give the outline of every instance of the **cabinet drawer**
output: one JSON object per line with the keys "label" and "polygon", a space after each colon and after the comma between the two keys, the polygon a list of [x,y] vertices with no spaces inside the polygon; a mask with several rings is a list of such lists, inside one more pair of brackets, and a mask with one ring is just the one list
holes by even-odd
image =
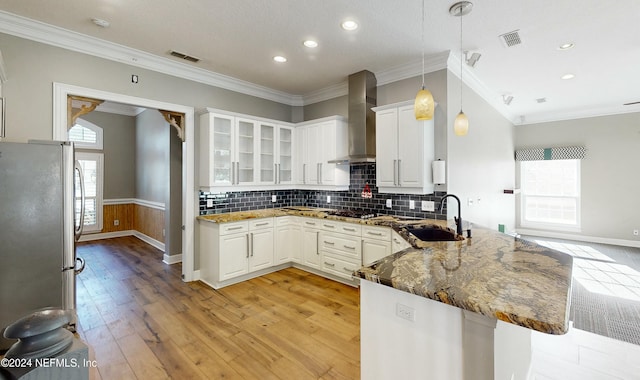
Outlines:
{"label": "cabinet drawer", "polygon": [[358,224],[341,222],[338,226],[338,232],[345,234],[361,237],[362,227]]}
{"label": "cabinet drawer", "polygon": [[275,222],[276,226],[282,226],[291,224],[295,223],[293,221],[295,217],[289,216],[277,216],[279,217],[275,217]]}
{"label": "cabinet drawer", "polygon": [[360,262],[361,254],[361,239],[358,237],[352,237],[347,235],[325,232],[321,233],[320,250],[335,253],[351,258]]}
{"label": "cabinet drawer", "polygon": [[338,231],[339,226],[340,222],[333,220],[320,219],[320,226],[321,226],[323,230],[328,231],[334,232]]}
{"label": "cabinet drawer", "polygon": [[302,227],[315,228],[322,228],[322,224],[323,220],[319,219],[311,218],[303,218],[301,222]]}
{"label": "cabinet drawer", "polygon": [[249,229],[249,225],[247,221],[240,221],[242,222],[238,222],[224,223],[220,224],[220,230],[219,234],[222,235],[234,234],[236,233],[247,232]]}
{"label": "cabinet drawer", "polygon": [[364,226],[362,228],[362,238],[376,239],[381,240],[390,241],[391,237],[391,228],[386,227]]}
{"label": "cabinet drawer", "polygon": [[348,260],[344,260],[340,258],[326,255],[323,258],[322,269],[327,272],[334,274],[347,279],[351,279],[353,272],[360,268],[360,263],[356,263]]}
{"label": "cabinet drawer", "polygon": [[274,226],[274,222],[273,218],[260,218],[262,219],[257,219],[249,221],[249,229],[252,230],[260,229],[265,228],[271,228]]}

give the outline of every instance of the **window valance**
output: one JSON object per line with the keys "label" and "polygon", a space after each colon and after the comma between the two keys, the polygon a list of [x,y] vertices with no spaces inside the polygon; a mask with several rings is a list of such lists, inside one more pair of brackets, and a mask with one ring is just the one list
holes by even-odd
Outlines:
{"label": "window valance", "polygon": [[538,148],[523,149],[515,151],[515,161],[557,160],[584,159],[586,154],[586,147],[582,146],[572,146],[570,147]]}

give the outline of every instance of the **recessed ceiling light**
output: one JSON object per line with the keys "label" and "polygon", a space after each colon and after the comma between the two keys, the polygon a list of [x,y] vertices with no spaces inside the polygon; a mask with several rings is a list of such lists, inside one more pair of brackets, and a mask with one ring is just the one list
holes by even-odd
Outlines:
{"label": "recessed ceiling light", "polygon": [[575,78],[575,74],[568,73],[564,75],[560,79],[567,80]]}
{"label": "recessed ceiling light", "polygon": [[93,18],[91,21],[96,25],[103,28],[106,28],[110,26],[110,23],[106,20],[97,18]]}
{"label": "recessed ceiling light", "polygon": [[358,27],[358,23],[353,20],[344,20],[346,21],[342,22],[341,26],[344,30],[351,31],[356,30]]}
{"label": "recessed ceiling light", "polygon": [[273,59],[275,62],[282,63],[286,62],[288,60],[285,57],[281,56],[274,56]]}
{"label": "recessed ceiling light", "polygon": [[576,45],[572,43],[565,43],[558,46],[558,50],[568,50],[574,47]]}
{"label": "recessed ceiling light", "polygon": [[307,40],[303,42],[304,46],[308,47],[309,48],[314,48],[318,46],[318,43],[316,41],[312,40]]}

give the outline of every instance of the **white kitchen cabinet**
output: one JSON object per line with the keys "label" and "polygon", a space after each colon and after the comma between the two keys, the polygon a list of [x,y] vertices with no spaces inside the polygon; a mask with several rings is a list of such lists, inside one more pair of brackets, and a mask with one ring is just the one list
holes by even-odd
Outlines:
{"label": "white kitchen cabinet", "polygon": [[236,114],[208,108],[207,113],[200,115],[200,188],[219,190],[247,190],[268,189],[273,186],[292,185],[294,181],[295,151],[294,128],[291,124]]}
{"label": "white kitchen cabinet", "polygon": [[299,154],[297,171],[298,175],[296,183],[303,185],[305,189],[348,189],[349,183],[349,165],[338,165],[327,162],[340,157],[344,157],[348,155],[347,136],[347,128],[345,120],[341,117],[335,116],[297,124],[296,130],[296,142]]}
{"label": "white kitchen cabinet", "polygon": [[259,159],[260,165],[259,182],[262,184],[272,184],[277,185],[293,183],[293,157],[294,147],[293,128],[262,121],[258,123],[259,137],[260,144],[259,151]]}
{"label": "white kitchen cabinet", "polygon": [[312,218],[302,218],[301,224],[302,228],[302,258],[303,264],[312,268],[320,269],[321,265],[321,253],[319,245],[319,242],[321,230],[321,220]]}
{"label": "white kitchen cabinet", "polygon": [[432,161],[434,161],[434,125],[433,120],[419,121],[415,119],[413,105],[413,101],[378,107],[373,109],[376,113],[376,184],[380,193],[396,193],[425,194],[433,192],[434,186],[432,178]]}
{"label": "white kitchen cabinet", "polygon": [[275,244],[274,239],[274,225],[273,218],[264,218],[251,221],[249,227],[250,245],[248,261],[248,272],[251,272],[271,267],[274,263],[274,248]]}
{"label": "white kitchen cabinet", "polygon": [[391,228],[387,227],[364,226],[362,230],[362,261],[363,265],[368,265],[378,260],[391,254]]}
{"label": "white kitchen cabinet", "polygon": [[275,243],[275,265],[291,262],[302,263],[302,229],[298,222],[298,218],[294,216],[284,216],[276,218]]}
{"label": "white kitchen cabinet", "polygon": [[258,160],[257,149],[257,123],[252,120],[218,113],[208,112],[200,117],[200,186],[207,187],[242,185],[251,185],[256,183],[256,169]]}
{"label": "white kitchen cabinet", "polygon": [[407,248],[411,247],[411,245],[395,231],[392,231],[391,240],[391,253],[395,253],[403,250]]}
{"label": "white kitchen cabinet", "polygon": [[199,222],[200,231],[201,261],[201,280],[216,288],[223,287],[224,283],[237,277],[261,270],[271,268],[274,264],[274,225],[273,218],[262,218],[249,221],[244,221],[225,223],[215,223],[204,221]]}

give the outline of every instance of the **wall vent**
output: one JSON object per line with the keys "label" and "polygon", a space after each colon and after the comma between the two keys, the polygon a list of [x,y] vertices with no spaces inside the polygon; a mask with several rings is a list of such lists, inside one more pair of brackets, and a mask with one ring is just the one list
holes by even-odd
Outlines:
{"label": "wall vent", "polygon": [[196,63],[200,61],[200,59],[192,56],[186,55],[186,54],[171,50],[170,53],[170,55],[175,57],[183,59],[191,62]]}
{"label": "wall vent", "polygon": [[542,97],[544,98],[540,98],[536,99],[536,102],[539,103],[546,103],[547,101],[546,97]]}
{"label": "wall vent", "polygon": [[506,46],[504,47],[510,47],[518,45],[522,43],[522,41],[519,34],[519,30],[515,30],[501,35],[499,37],[504,45]]}

